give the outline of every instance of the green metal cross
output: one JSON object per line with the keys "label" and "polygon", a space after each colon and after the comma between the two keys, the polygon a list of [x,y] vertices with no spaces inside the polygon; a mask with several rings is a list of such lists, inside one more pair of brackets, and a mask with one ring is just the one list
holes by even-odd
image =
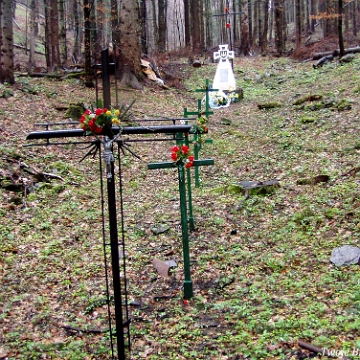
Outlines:
{"label": "green metal cross", "polygon": [[[198,89],[194,91],[199,92],[206,92],[205,99],[205,112],[202,108],[202,101],[200,98],[198,101],[198,111],[188,111],[187,108],[184,108],[184,118],[186,118],[190,115],[196,115],[199,119],[203,115],[207,117],[213,114],[213,111],[210,111],[209,100],[209,92],[214,91],[219,91],[216,89],[212,89],[209,83],[209,79],[206,79],[206,84],[204,89]],[[203,142],[201,138],[201,134],[195,132],[193,135],[194,139],[194,156],[196,160],[199,158],[199,153],[201,149]],[[199,169],[195,167],[195,185],[197,188],[200,187],[199,173]],[[212,143],[212,139],[206,139],[204,143]]]}
{"label": "green metal cross", "polygon": [[[159,169],[172,168],[177,167],[178,171],[179,190],[180,198],[181,225],[182,231],[183,258],[184,260],[184,299],[189,299],[193,297],[193,286],[191,278],[190,267],[189,239],[188,234],[188,221],[186,201],[186,189],[185,168],[184,163],[181,162],[177,164],[173,162],[162,162],[158,163],[148,163],[148,169]],[[199,166],[210,165],[214,164],[214,159],[205,159],[203,160],[195,160],[193,164],[195,168]]]}

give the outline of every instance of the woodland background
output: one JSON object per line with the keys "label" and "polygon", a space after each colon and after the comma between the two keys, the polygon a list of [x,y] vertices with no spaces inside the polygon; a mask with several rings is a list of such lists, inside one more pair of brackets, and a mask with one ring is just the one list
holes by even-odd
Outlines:
{"label": "woodland background", "polygon": [[[359,0],[191,0],[122,1],[110,0],[46,0],[42,1],[30,0],[19,1],[11,0],[1,0],[0,16],[0,82],[14,82],[13,71],[17,69],[39,70],[42,66],[48,71],[58,71],[79,64],[85,67],[86,79],[85,83],[89,86],[93,86],[91,66],[98,61],[102,49],[109,48],[116,60],[123,85],[140,88],[141,73],[140,58],[145,55],[155,59],[167,59],[171,56],[187,55],[191,61],[204,56],[212,56],[212,51],[221,43],[228,43],[238,56],[263,55],[271,54],[279,56],[292,54],[295,58],[303,58],[309,52],[308,48],[322,39],[328,39],[329,45],[325,50],[333,50],[335,38],[340,55],[344,55],[344,36],[349,43],[357,45],[357,37],[359,26]],[[16,9],[23,14],[21,23],[15,16]]]}

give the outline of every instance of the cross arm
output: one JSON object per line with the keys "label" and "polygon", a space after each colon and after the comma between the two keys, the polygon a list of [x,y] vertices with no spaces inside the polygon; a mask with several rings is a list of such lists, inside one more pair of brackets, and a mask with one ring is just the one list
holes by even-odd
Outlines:
{"label": "cross arm", "polygon": [[[192,125],[170,125],[168,126],[151,126],[129,127],[116,127],[111,129],[113,135],[119,134],[120,130],[123,135],[137,134],[169,133],[173,134],[176,133],[186,133],[190,131]],[[86,132],[81,129],[65,129],[63,130],[56,130],[34,131],[28,134],[27,140],[42,139],[62,138],[79,137],[86,136]]]}
{"label": "cross arm", "polygon": [[[158,169],[171,168],[176,167],[176,164],[173,162],[160,162],[158,163],[149,163],[148,165],[148,169]],[[193,165],[194,166],[201,166],[214,165],[214,160],[212,159],[205,159],[201,160],[194,160]]]}

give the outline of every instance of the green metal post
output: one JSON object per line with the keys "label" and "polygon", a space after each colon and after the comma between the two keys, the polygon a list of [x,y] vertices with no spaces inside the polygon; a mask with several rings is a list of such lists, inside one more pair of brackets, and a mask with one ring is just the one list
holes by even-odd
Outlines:
{"label": "green metal post", "polygon": [[[180,196],[180,207],[181,217],[182,237],[183,253],[184,263],[184,299],[190,299],[193,295],[193,287],[190,272],[190,259],[189,250],[188,227],[188,222],[186,202],[186,194],[185,173],[184,164],[179,164],[177,165],[173,162],[164,162],[160,163],[148,163],[148,169],[162,169],[178,167],[179,190]],[[202,160],[194,160],[194,166],[206,166],[215,164],[213,159],[204,159]]]}
{"label": "green metal post", "polygon": [[[187,189],[188,201],[189,221],[189,227],[190,231],[194,231],[195,230],[193,214],[192,202],[192,198],[191,179],[191,169],[189,168],[186,169],[187,179]],[[189,147],[189,139],[187,135],[185,138],[185,145]],[[198,168],[196,165],[195,170]]]}
{"label": "green metal post", "polygon": [[191,278],[190,269],[189,241],[188,238],[188,224],[186,202],[186,194],[185,177],[184,164],[180,164],[178,166],[179,191],[180,195],[180,204],[181,218],[182,236],[183,248],[184,270],[184,299],[191,299],[193,296],[193,286]]}

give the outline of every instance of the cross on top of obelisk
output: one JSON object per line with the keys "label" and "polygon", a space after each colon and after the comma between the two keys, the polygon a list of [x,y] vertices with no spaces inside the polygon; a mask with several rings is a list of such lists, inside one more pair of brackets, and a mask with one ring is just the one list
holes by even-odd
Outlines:
{"label": "cross on top of obelisk", "polygon": [[234,52],[234,51],[229,50],[229,48],[228,44],[222,44],[224,45],[219,45],[219,51],[215,52],[214,52],[213,56],[215,61],[219,60],[223,62],[225,62],[229,59],[233,59],[235,57]]}

